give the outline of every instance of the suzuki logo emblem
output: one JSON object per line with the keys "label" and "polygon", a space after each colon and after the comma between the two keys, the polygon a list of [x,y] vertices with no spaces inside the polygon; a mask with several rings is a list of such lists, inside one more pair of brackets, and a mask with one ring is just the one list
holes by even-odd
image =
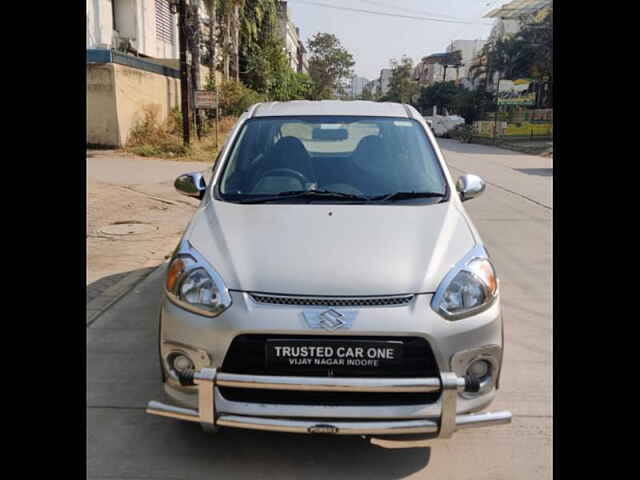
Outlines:
{"label": "suzuki logo emblem", "polygon": [[353,321],[357,315],[357,311],[344,311],[340,312],[334,309],[324,311],[320,311],[316,310],[305,310],[303,313],[306,321],[310,328],[322,328],[329,331],[334,331],[342,328],[346,329],[351,328]]}
{"label": "suzuki logo emblem", "polygon": [[345,322],[340,318],[344,315],[332,309],[320,314],[320,325],[324,328],[328,330],[335,330],[343,326],[344,326]]}

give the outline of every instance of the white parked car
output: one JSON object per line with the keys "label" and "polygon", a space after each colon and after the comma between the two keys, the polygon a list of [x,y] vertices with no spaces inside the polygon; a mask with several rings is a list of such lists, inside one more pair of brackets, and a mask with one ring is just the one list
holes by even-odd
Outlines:
{"label": "white parked car", "polygon": [[220,426],[286,432],[372,435],[421,433],[449,437],[458,429],[510,423],[511,412],[476,413],[491,404],[498,389],[502,358],[503,337],[498,278],[487,252],[462,203],[482,193],[486,185],[475,175],[465,175],[454,184],[435,139],[420,114],[410,105],[356,101],[295,101],[254,105],[240,117],[209,174],[190,173],[176,179],[177,190],[203,199],[169,262],[160,318],[159,352],[164,387],[173,404],[150,401],[146,412],[200,423],[209,432]]}
{"label": "white parked car", "polygon": [[456,115],[435,115],[433,116],[424,116],[425,119],[435,135],[439,137],[449,137],[450,132],[460,125],[465,125],[465,119]]}

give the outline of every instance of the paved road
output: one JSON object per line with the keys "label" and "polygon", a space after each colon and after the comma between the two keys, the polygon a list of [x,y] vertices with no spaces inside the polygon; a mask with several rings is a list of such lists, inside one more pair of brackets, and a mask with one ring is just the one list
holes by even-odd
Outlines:
{"label": "paved road", "polygon": [[87,154],[87,178],[118,185],[161,186],[183,173],[193,171],[202,171],[211,165],[210,163],[181,161],[161,160],[136,156],[129,154],[123,154],[117,151],[89,150]]}
{"label": "paved road", "polygon": [[483,176],[490,183],[484,195],[465,204],[495,261],[500,276],[505,326],[505,354],[501,389],[491,409],[510,409],[515,414],[512,425],[460,432],[450,440],[392,440],[310,436],[231,430],[208,436],[196,425],[143,414],[147,399],[161,399],[156,339],[159,299],[163,270],[157,270],[88,328],[88,410],[88,478],[157,479],[266,478],[367,478],[506,479],[550,479],[552,462],[552,303],[551,160],[478,145],[465,145],[445,140],[440,143],[455,176],[465,171]]}
{"label": "paved road", "polygon": [[173,250],[189,219],[197,207],[200,201],[178,194],[173,187],[175,177],[188,171],[202,170],[210,165],[205,163],[171,161],[126,155],[116,151],[88,150],[87,155],[87,296],[88,310],[96,311],[102,308],[91,302],[122,280],[132,271],[145,267],[155,267]]}

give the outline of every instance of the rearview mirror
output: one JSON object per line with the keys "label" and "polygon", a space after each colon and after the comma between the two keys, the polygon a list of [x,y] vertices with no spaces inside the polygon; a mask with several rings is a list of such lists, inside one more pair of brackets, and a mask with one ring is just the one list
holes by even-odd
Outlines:
{"label": "rearview mirror", "polygon": [[175,180],[174,185],[177,191],[184,195],[194,197],[201,199],[203,198],[206,188],[206,183],[203,174],[200,172],[194,172],[190,173],[187,173],[180,176]]}
{"label": "rearview mirror", "polygon": [[346,140],[348,137],[348,133],[346,129],[342,128],[321,128],[317,127],[312,129],[312,140],[329,141],[337,141]]}
{"label": "rearview mirror", "polygon": [[461,176],[456,183],[456,189],[459,193],[462,201],[466,201],[476,197],[483,193],[486,187],[485,182],[479,176],[471,174],[466,174]]}

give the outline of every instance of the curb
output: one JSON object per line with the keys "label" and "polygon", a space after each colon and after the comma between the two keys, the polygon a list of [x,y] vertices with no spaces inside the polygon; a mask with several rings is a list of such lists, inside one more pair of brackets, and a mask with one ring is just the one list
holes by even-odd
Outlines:
{"label": "curb", "polygon": [[505,149],[534,156],[544,156],[549,152],[551,152],[550,156],[552,156],[553,145],[547,145],[538,147],[524,146],[520,146],[517,142],[499,141],[495,144],[492,140],[487,140],[483,137],[474,137],[469,143],[480,145],[492,146],[493,147]]}
{"label": "curb", "polygon": [[143,268],[131,273],[114,285],[110,287],[103,292],[86,305],[86,326],[88,327],[96,320],[107,310],[116,303],[152,273],[158,269],[163,267],[166,262],[162,262],[157,266]]}
{"label": "curb", "polygon": [[500,144],[499,147],[513,151],[533,155],[543,156],[550,151],[552,152],[552,147],[539,148],[537,147],[527,147],[511,144]]}

